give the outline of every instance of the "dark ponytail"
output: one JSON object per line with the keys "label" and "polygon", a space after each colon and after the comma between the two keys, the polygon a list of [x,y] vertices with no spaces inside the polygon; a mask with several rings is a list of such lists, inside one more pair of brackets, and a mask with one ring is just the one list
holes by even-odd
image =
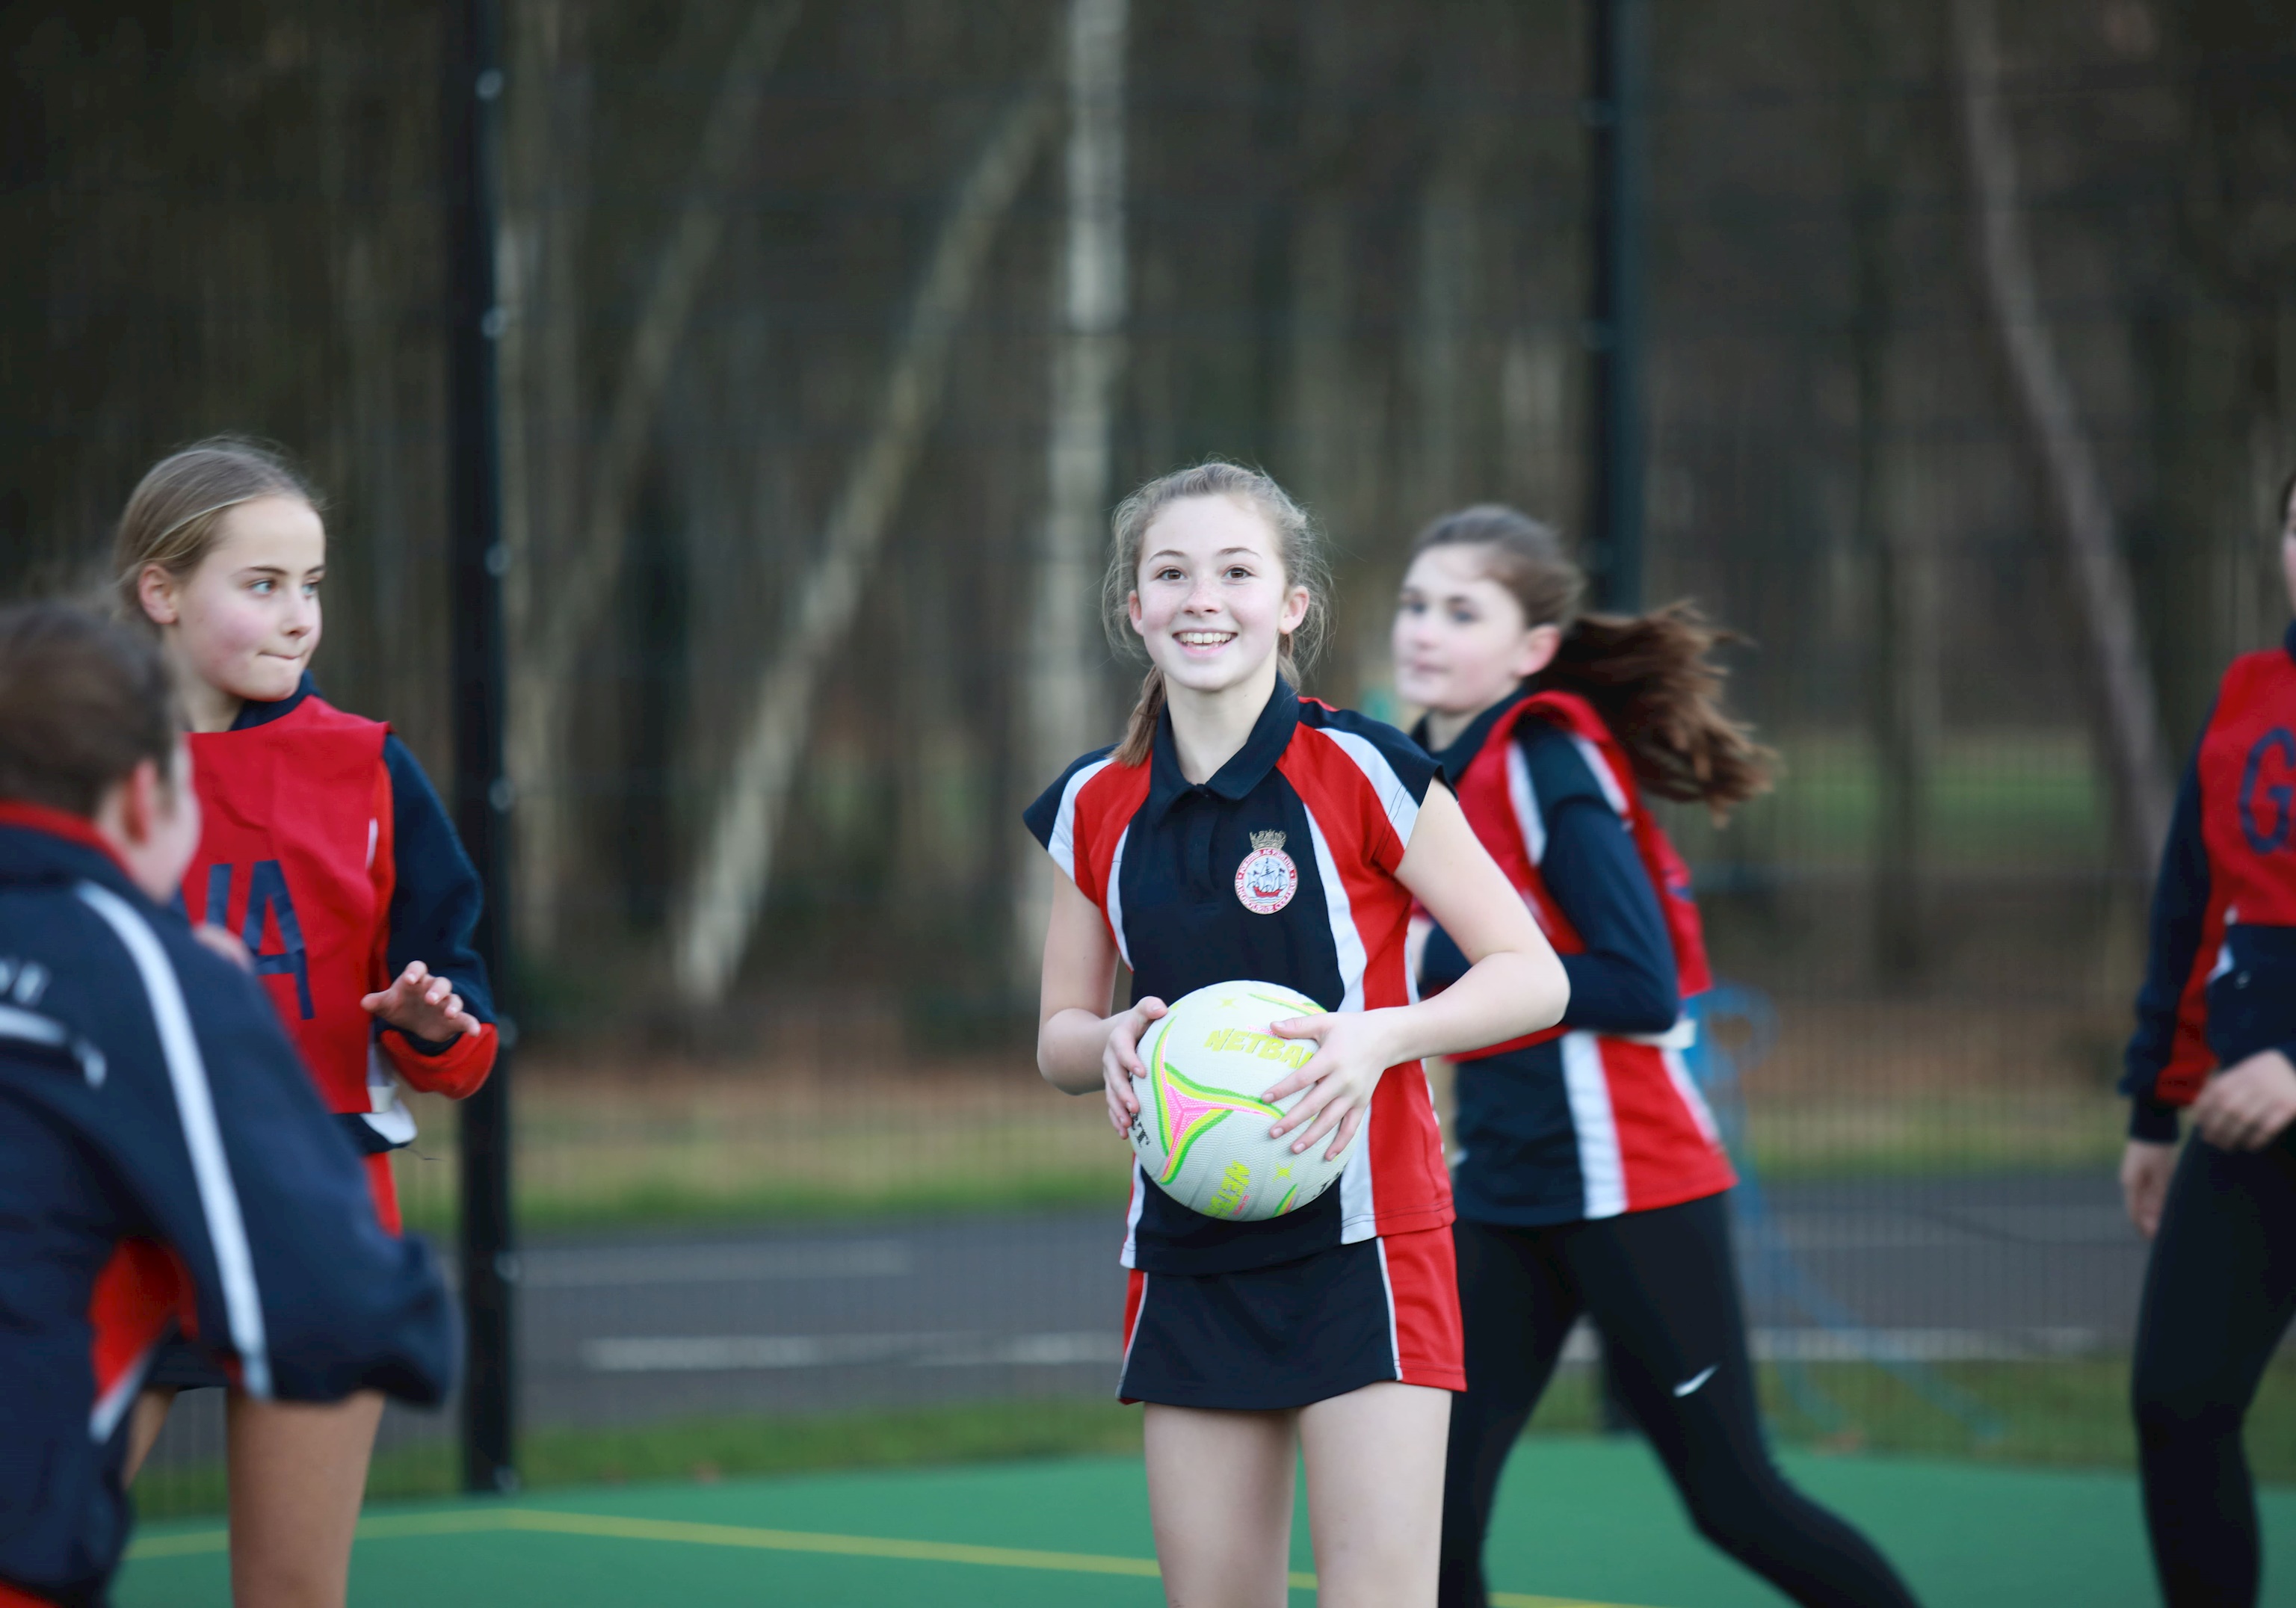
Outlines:
{"label": "dark ponytail", "polygon": [[1709,657],[1718,643],[1744,640],[1708,622],[1693,605],[1681,600],[1637,617],[1579,613],[1587,580],[1553,528],[1508,506],[1484,503],[1441,516],[1414,540],[1413,555],[1440,545],[1485,549],[1489,576],[1516,598],[1528,624],[1560,626],[1562,639],[1554,660],[1534,679],[1538,689],[1571,692],[1587,699],[1625,747],[1641,786],[1668,799],[1704,803],[1718,821],[1739,804],[1768,789],[1776,755],[1752,739],[1750,728],[1725,714],[1720,703],[1725,671]]}

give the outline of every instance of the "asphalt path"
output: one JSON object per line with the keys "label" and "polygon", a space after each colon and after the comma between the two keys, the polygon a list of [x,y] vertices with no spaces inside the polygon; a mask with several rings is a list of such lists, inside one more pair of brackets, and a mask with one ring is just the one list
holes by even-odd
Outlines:
{"label": "asphalt path", "polygon": [[[625,1235],[534,1243],[521,1256],[519,1328],[522,1424],[533,1427],[623,1424],[726,1414],[779,1414],[1111,1391],[1125,1277],[1116,1261],[1122,1225],[1111,1212],[1067,1212],[781,1228],[737,1233]],[[1870,1179],[1775,1187],[1759,1201],[1741,1191],[1737,1213],[1740,1259],[1758,1355],[1796,1359],[2032,1359],[2127,1351],[2146,1254],[2122,1217],[2113,1180],[2099,1173]],[[213,1455],[220,1441],[214,1401],[186,1400],[160,1456],[165,1461]],[[452,1417],[392,1409],[388,1443],[448,1433]]]}

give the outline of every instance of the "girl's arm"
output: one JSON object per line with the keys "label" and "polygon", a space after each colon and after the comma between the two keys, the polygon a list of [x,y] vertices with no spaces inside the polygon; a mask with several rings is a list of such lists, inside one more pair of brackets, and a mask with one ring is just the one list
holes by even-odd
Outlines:
{"label": "girl's arm", "polygon": [[1609,804],[1598,798],[1570,801],[1549,814],[1546,889],[1585,943],[1584,953],[1559,958],[1572,986],[1567,1024],[1614,1034],[1659,1034],[1672,1029],[1681,1013],[1675,957],[1656,890],[1636,852],[1630,831]]}
{"label": "girl's arm", "polygon": [[362,999],[362,1006],[391,1030],[381,1035],[380,1045],[396,1069],[415,1088],[460,1099],[477,1090],[491,1071],[497,1048],[489,981],[472,939],[484,902],[481,886],[439,797],[412,753],[394,736],[386,737],[379,782],[377,854],[390,891],[381,956],[381,988]]}
{"label": "girl's arm", "polygon": [[2176,1106],[2160,1098],[2158,1082],[2175,1055],[2178,1017],[2203,938],[2212,877],[2202,828],[2202,802],[2197,746],[2181,782],[2155,885],[2150,917],[2146,974],[2136,1000],[2136,1028],[2125,1050],[2120,1089],[2133,1102],[2128,1137],[2135,1143],[2172,1147],[2179,1135]]}
{"label": "girl's arm", "polygon": [[1265,1092],[1274,1101],[1302,1090],[1309,1090],[1271,1131],[1276,1135],[1300,1131],[1292,1148],[1298,1154],[1337,1130],[1326,1156],[1337,1158],[1359,1128],[1380,1076],[1391,1065],[1496,1043],[1550,1026],[1561,1019],[1569,999],[1569,983],[1562,967],[1530,914],[1480,844],[1449,790],[1433,786],[1427,793],[1397,877],[1456,942],[1472,964],[1461,980],[1433,998],[1406,1007],[1292,1019],[1272,1024],[1277,1035],[1318,1041],[1314,1058]]}
{"label": "girl's arm", "polygon": [[[1516,739],[1530,783],[1530,801],[1546,841],[1540,865],[1546,893],[1582,943],[1582,952],[1559,957],[1571,987],[1563,1024],[1617,1035],[1662,1034],[1674,1026],[1681,1012],[1674,954],[1659,893],[1639,856],[1631,830],[1602,790],[1589,762],[1559,729],[1537,721],[1525,722]],[[1470,962],[1439,927],[1431,934],[1419,973],[1422,992],[1432,994],[1464,975]]]}
{"label": "girl's arm", "polygon": [[1151,1023],[1167,1012],[1164,1001],[1144,998],[1130,1009],[1106,1015],[1119,954],[1101,913],[1065,874],[1057,882],[1043,954],[1037,1062],[1043,1077],[1063,1092],[1083,1095],[1097,1086],[1104,1090],[1112,1125],[1119,1135],[1128,1132],[1139,1106],[1131,1089],[1131,1077],[1144,1072],[1136,1053],[1136,1042]]}

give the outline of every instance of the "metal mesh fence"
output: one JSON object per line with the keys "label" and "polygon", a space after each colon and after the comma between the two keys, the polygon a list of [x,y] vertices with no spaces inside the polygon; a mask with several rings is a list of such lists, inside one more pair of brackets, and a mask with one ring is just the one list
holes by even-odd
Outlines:
{"label": "metal mesh fence", "polygon": [[[1015,815],[1066,758],[1113,736],[1133,677],[1092,624],[1106,506],[1141,478],[1210,453],[1264,463],[1323,518],[1339,556],[1339,631],[1309,690],[1391,719],[1387,613],[1411,531],[1445,507],[1496,497],[1581,526],[1589,347],[1585,15],[1574,4],[853,4],[626,7],[527,0],[508,6],[500,273],[515,906],[521,1416],[532,1455],[586,1473],[729,1465],[750,1445],[1005,1445],[1100,1433],[1115,1360],[1125,1158],[1095,1109],[1042,1086],[1029,1051],[1042,872]],[[1650,10],[1647,589],[1739,628],[1731,697],[1784,756],[1781,784],[1724,828],[1679,811],[1721,975],[1698,1065],[1747,1178],[1736,1211],[1752,1321],[1777,1432],[1836,1444],[2079,1462],[2126,1461],[2125,1368],[2144,1253],[2119,1213],[2117,1059],[2142,954],[2145,844],[2223,660],[2279,629],[2267,503],[2296,447],[2296,12],[2273,4],[1662,3]],[[240,1],[180,12],[15,5],[0,25],[14,74],[0,325],[0,582],[19,593],[89,581],[124,494],[157,451],[219,428],[279,438],[331,493],[324,689],[398,728],[442,780],[447,762],[438,20],[390,0],[310,10]],[[220,1410],[187,1402],[159,1452],[147,1508],[212,1500]],[[453,1111],[418,1100],[424,1136],[398,1164],[413,1226],[453,1223]],[[447,1481],[450,1420],[392,1413],[378,1490]],[[2296,1375],[2273,1374],[2250,1436],[2260,1468],[2296,1473]],[[2080,578],[2100,552],[2120,576],[2136,701],[2112,677],[2113,602]],[[1588,1422],[1585,1370],[1566,1376],[1541,1424]]]}

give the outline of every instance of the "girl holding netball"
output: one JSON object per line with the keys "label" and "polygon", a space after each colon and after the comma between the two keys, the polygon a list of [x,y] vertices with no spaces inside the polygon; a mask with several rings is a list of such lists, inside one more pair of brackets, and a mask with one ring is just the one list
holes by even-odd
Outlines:
{"label": "girl holding netball", "polygon": [[[2152,909],[2150,957],[2122,1085],[2134,1106],[2120,1178],[2132,1220],[2154,1243],[2144,1289],[2132,1383],[2145,1511],[2158,1577],[2169,1608],[2247,1608],[2258,1600],[2261,1558],[2257,1512],[2242,1427],[2263,1373],[2296,1309],[2296,623],[2276,648],[2240,657],[2226,672],[2177,801]],[[2296,475],[2279,497],[2279,558],[2291,606],[2296,606]],[[2190,1106],[2198,1136],[2177,1155],[2177,1106]]]}
{"label": "girl holding netball", "polygon": [[[1328,609],[1327,586],[1308,518],[1266,475],[1217,461],[1150,481],[1118,509],[1106,595],[1117,639],[1137,638],[1151,665],[1123,742],[1078,761],[1025,814],[1062,871],[1044,949],[1038,1062],[1046,1079],[1070,1094],[1103,1090],[1119,1134],[1134,1122],[1139,1038],[1174,998],[1222,980],[1273,981],[1314,998],[1331,1014],[1272,1023],[1275,1034],[1315,1041],[1313,1058],[1266,1091],[1272,1101],[1306,1091],[1272,1132],[1348,1160],[1341,1181],[1300,1210],[1261,1222],[1220,1220],[1179,1206],[1136,1168],[1124,1261],[1130,1273],[1120,1396],[1146,1403],[1145,1443],[1152,1517],[1168,1599],[1194,1608],[1273,1608],[1285,1602],[1295,1457],[1304,1460],[1322,1602],[1357,1608],[1400,1608],[1433,1602],[1447,1396],[1463,1386],[1447,1186],[1421,1058],[1533,1032],[1557,1019],[1567,991],[1556,959],[1421,752],[1390,728],[1298,696],[1294,682]],[[1414,897],[1444,921],[1469,965],[1440,1000],[1414,1003],[1404,951]],[[1107,1009],[1119,959],[1135,977],[1129,1008]]]}
{"label": "girl holding netball", "polygon": [[[1642,800],[1644,789],[1724,810],[1765,788],[1768,755],[1717,706],[1718,674],[1705,658],[1718,634],[1681,608],[1633,619],[1580,616],[1584,579],[1551,530],[1512,509],[1485,504],[1439,518],[1418,535],[1392,630],[1398,695],[1428,711],[1418,732],[1472,827],[1562,956],[1570,994],[1561,1024],[1456,1056],[1456,1237],[1469,1389],[1453,1400],[1442,1540],[1442,1604],[1461,1608],[1487,1602],[1480,1557],[1501,1471],[1581,1313],[1595,1318],[1619,1385],[1703,1534],[1798,1603],[1864,1608],[1910,1604],[1906,1591],[1866,1539],[1788,1486],[1773,1464],[1761,1432],[1724,1204],[1734,1179],[1681,1056],[1691,1037],[1682,1001],[1710,985],[1701,928],[1685,868]],[[1466,971],[1467,957],[1442,911],[1418,935],[1422,992],[1439,1002]]]}
{"label": "girl holding netball", "polygon": [[[173,454],[152,468],[129,499],[118,531],[114,568],[122,614],[155,633],[174,666],[190,718],[193,775],[205,824],[181,893],[189,915],[239,935],[326,1104],[363,1155],[377,1218],[390,1233],[400,1226],[389,1154],[414,1136],[392,1077],[458,1098],[477,1090],[496,1053],[485,974],[470,940],[480,907],[480,884],[421,766],[383,724],[337,711],[318,697],[308,668],[320,640],[326,535],[313,491],[275,454],[242,440],[217,438]],[[264,1402],[235,1391],[227,1404],[234,1599],[242,1604],[330,1604],[344,1601],[350,1547],[382,1399],[370,1391],[325,1407]],[[156,1365],[138,1418],[135,1458],[149,1447],[176,1389],[226,1384],[202,1358],[181,1349]]]}

